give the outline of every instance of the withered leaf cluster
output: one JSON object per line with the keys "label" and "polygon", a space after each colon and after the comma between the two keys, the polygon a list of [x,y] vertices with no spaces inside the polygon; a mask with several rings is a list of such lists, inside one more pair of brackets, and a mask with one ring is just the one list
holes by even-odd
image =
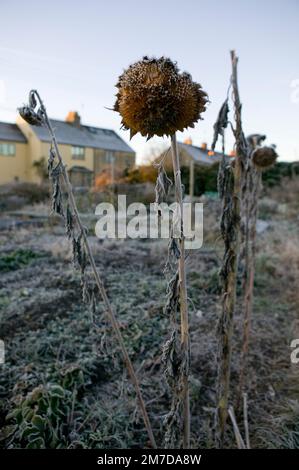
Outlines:
{"label": "withered leaf cluster", "polygon": [[228,123],[228,116],[229,112],[228,99],[226,99],[222,105],[218,114],[217,119],[213,127],[214,128],[214,132],[213,141],[211,147],[212,151],[214,151],[219,135],[223,137],[224,139],[224,132],[227,127]]}

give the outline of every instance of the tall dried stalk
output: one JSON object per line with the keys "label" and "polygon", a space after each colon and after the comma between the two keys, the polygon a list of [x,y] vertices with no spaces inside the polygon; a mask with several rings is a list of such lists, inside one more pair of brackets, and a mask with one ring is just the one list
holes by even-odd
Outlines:
{"label": "tall dried stalk", "polygon": [[[254,281],[256,242],[256,230],[258,202],[262,181],[262,167],[257,167],[253,160],[257,158],[257,163],[265,165],[271,165],[271,161],[277,157],[276,153],[273,149],[266,147],[261,147],[262,143],[266,138],[266,135],[258,134],[253,134],[247,137],[247,157],[243,174],[242,192],[243,206],[242,214],[243,228],[243,246],[244,268],[244,280],[243,284],[244,292],[243,309],[244,309],[242,349],[240,363],[240,367],[239,390],[237,398],[237,408],[240,407],[246,383],[246,376],[251,325],[253,295]],[[257,150],[259,157],[255,154]],[[269,152],[271,157],[269,163]],[[267,157],[265,162],[265,153]]]}
{"label": "tall dried stalk", "polygon": [[224,240],[225,250],[221,274],[223,286],[222,309],[222,313],[218,325],[218,335],[219,339],[218,354],[217,406],[215,437],[216,447],[222,447],[223,443],[228,412],[228,407],[230,380],[230,373],[232,346],[233,324],[236,302],[236,292],[238,268],[238,261],[240,241],[240,215],[242,171],[246,154],[246,141],[242,130],[241,109],[237,78],[237,64],[238,60],[234,51],[231,51],[232,70],[231,83],[233,95],[235,122],[235,129],[233,129],[236,143],[236,155],[234,165],[234,170],[230,165],[225,165],[225,160],[220,169],[219,181],[223,186],[220,190],[220,196],[222,196],[223,204],[221,227],[222,236]]}
{"label": "tall dried stalk", "polygon": [[232,406],[230,406],[228,410],[228,414],[230,418],[232,423],[235,436],[237,444],[238,449],[246,449],[246,447],[243,439],[238,426],[235,415],[234,410]]}
{"label": "tall dried stalk", "polygon": [[[164,446],[171,449],[179,447],[190,448],[190,419],[188,378],[189,374],[189,338],[188,315],[185,261],[185,248],[183,228],[183,199],[181,178],[179,156],[177,148],[176,136],[174,134],[171,139],[171,151],[174,175],[176,207],[171,222],[171,235],[168,248],[168,257],[164,272],[168,274],[167,299],[164,310],[165,315],[169,318],[171,329],[170,339],[164,344],[162,360],[165,366],[165,377],[172,393],[171,408],[164,421],[165,430],[164,439]],[[162,161],[159,165],[159,170],[156,187],[156,202],[160,203],[167,194],[171,183],[164,170]]]}
{"label": "tall dried stalk", "polygon": [[232,423],[235,436],[238,448],[239,449],[250,449],[249,429],[248,422],[247,396],[244,392],[243,399],[243,415],[244,425],[245,435],[245,439],[243,439],[238,426],[234,412],[233,406],[229,406],[228,413]]}
{"label": "tall dried stalk", "polygon": [[244,297],[243,306],[244,310],[243,319],[243,327],[242,348],[240,362],[239,388],[237,400],[237,408],[241,403],[243,394],[245,390],[246,380],[246,370],[247,370],[249,343],[251,327],[252,309],[255,269],[256,241],[256,230],[258,202],[261,184],[261,172],[255,169],[249,160],[246,181],[247,179],[244,197],[244,203],[245,207],[244,214],[244,242],[245,246],[244,275]]}
{"label": "tall dried stalk", "polygon": [[[140,407],[144,422],[152,447],[157,448],[156,444],[138,380],[128,353],[121,333],[120,328],[102,280],[98,272],[85,229],[81,221],[66,168],[60,153],[56,138],[44,105],[39,94],[36,90],[31,90],[30,95],[29,106],[22,109],[21,115],[29,122],[39,125],[45,125],[49,132],[54,150],[50,155],[50,159],[57,157],[58,161],[57,170],[58,168],[58,179],[55,180],[57,185],[55,190],[59,191],[59,176],[61,176],[64,183],[67,194],[70,207],[72,212],[71,216],[79,229],[79,236],[75,243],[83,241],[86,252],[97,287],[105,307],[105,311],[111,324],[121,350],[124,361],[130,378],[135,389],[136,394]],[[60,201],[56,210],[59,214],[63,215],[62,208]],[[36,114],[34,108],[37,106],[36,97],[40,106]],[[79,250],[80,258],[83,253]],[[60,198],[56,197],[56,201]],[[54,163],[51,160],[51,165]]]}
{"label": "tall dried stalk", "polygon": [[247,449],[250,449],[250,440],[249,433],[248,416],[248,412],[247,395],[245,392],[243,395],[243,414],[244,422],[245,436],[245,440]]}
{"label": "tall dried stalk", "polygon": [[185,245],[184,238],[183,215],[183,200],[181,174],[179,156],[177,146],[176,135],[174,134],[171,138],[172,161],[173,165],[175,188],[175,197],[180,211],[181,223],[181,232],[179,242],[180,256],[178,261],[179,283],[180,313],[181,352],[185,366],[182,371],[182,387],[183,417],[184,428],[183,435],[183,448],[190,448],[190,415],[189,392],[188,375],[189,377],[189,331],[188,316],[187,293],[186,279],[185,262]]}
{"label": "tall dried stalk", "polygon": [[256,242],[256,230],[258,203],[259,195],[262,182],[262,171],[268,168],[274,164],[278,156],[273,146],[262,146],[262,142],[266,139],[266,135],[254,134],[247,137],[248,156],[244,173],[242,189],[244,202],[243,218],[244,224],[244,249],[245,255],[244,278],[244,288],[245,292],[244,299],[244,312],[243,335],[242,349],[240,365],[239,394],[238,392],[237,405],[239,408],[246,383],[246,375],[248,367],[248,355],[251,324],[253,295],[255,262]]}
{"label": "tall dried stalk", "polygon": [[[160,136],[171,136],[172,159],[174,172],[176,201],[181,222],[179,229],[179,235],[171,236],[169,251],[173,253],[178,262],[178,268],[168,285],[165,312],[169,314],[173,329],[170,340],[166,344],[164,348],[163,360],[166,365],[166,376],[173,393],[171,409],[165,419],[166,426],[165,441],[165,446],[173,446],[181,439],[181,418],[183,414],[183,447],[187,449],[190,445],[190,420],[188,382],[189,368],[189,343],[185,261],[185,249],[182,220],[183,203],[180,167],[175,134],[177,130],[192,127],[201,118],[201,114],[205,111],[208,100],[207,94],[203,91],[201,85],[193,81],[191,75],[185,72],[181,73],[176,64],[168,58],[162,57],[158,59],[145,56],[122,73],[116,86],[118,89],[117,98],[113,109],[121,115],[122,128],[130,130],[131,137],[138,133],[149,139],[155,135]],[[159,165],[159,171],[156,187],[156,202],[160,202],[161,196],[165,195],[169,182],[162,165]],[[178,305],[180,305],[181,321],[179,327],[177,320]],[[179,331],[181,336],[180,345],[178,340]],[[172,219],[172,228],[174,223]]]}

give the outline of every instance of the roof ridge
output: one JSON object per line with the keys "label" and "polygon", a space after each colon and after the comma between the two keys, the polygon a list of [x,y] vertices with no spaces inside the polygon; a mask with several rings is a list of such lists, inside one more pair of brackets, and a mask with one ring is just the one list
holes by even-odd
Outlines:
{"label": "roof ridge", "polygon": [[[101,149],[108,151],[115,151],[132,153],[136,153],[117,132],[111,129],[99,128],[92,126],[85,125],[77,126],[65,121],[50,118],[50,122],[52,123],[58,143],[62,144],[87,147]],[[41,141],[48,142],[51,140],[44,126],[31,126],[32,130]]]}
{"label": "roof ridge", "polygon": [[191,144],[189,144],[182,142],[178,142],[179,144],[184,145],[188,147],[193,147],[199,150],[204,151],[209,151],[207,147],[207,149],[203,149],[202,147]]}
{"label": "roof ridge", "polygon": [[54,118],[49,118],[51,122],[52,121],[53,121],[61,123],[72,126],[77,129],[80,129],[80,127],[92,128],[100,130],[106,130],[110,131],[114,133],[118,136],[115,130],[110,128],[104,127],[98,127],[94,125],[86,124],[79,124],[81,125],[77,127],[75,126],[70,122],[65,121],[65,120]]}
{"label": "roof ridge", "polygon": [[[207,152],[212,151],[212,149],[207,147],[206,149],[201,148],[203,147],[192,145],[194,144],[187,144],[183,142],[178,142],[178,144],[183,145],[186,147],[192,147],[203,152]],[[222,152],[214,150],[213,151],[214,155],[222,155]]]}

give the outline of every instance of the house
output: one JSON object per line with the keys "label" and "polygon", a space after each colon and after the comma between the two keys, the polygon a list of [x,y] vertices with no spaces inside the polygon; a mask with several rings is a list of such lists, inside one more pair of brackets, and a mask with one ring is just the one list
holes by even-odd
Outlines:
{"label": "house", "polygon": [[26,181],[29,181],[29,170],[28,147],[28,143],[26,138],[15,123],[13,124],[0,122],[0,184],[7,183],[19,179]]}
{"label": "house", "polygon": [[[206,143],[204,143],[199,147],[193,145],[191,138],[187,138],[183,143],[179,142],[177,143],[179,153],[181,166],[190,166],[194,164],[205,166],[210,166],[220,161],[222,157],[222,153],[217,152],[209,150]],[[165,161],[166,166],[171,166],[171,155],[168,151]]]}
{"label": "house", "polygon": [[[195,183],[194,167],[197,166],[210,167],[214,164],[220,162],[222,158],[222,153],[216,152],[208,149],[207,144],[203,143],[200,147],[193,145],[191,138],[187,138],[183,143],[179,142],[177,144],[179,155],[181,167],[189,167],[189,201],[193,201],[195,189],[194,187]],[[164,160],[164,166],[169,169],[172,168],[172,158],[171,153],[169,149],[157,158],[157,162],[161,161],[162,157]]]}
{"label": "house", "polygon": [[[71,182],[76,186],[92,186],[98,174],[110,168],[114,175],[115,170],[120,173],[135,166],[135,153],[116,132],[112,130],[83,125],[77,112],[69,112],[65,121],[50,119],[52,124],[63,160],[69,170]],[[46,128],[28,124],[19,116],[16,124],[0,123],[0,185],[13,181],[33,182],[37,183],[41,180],[36,168],[36,162],[47,161],[51,140]]]}

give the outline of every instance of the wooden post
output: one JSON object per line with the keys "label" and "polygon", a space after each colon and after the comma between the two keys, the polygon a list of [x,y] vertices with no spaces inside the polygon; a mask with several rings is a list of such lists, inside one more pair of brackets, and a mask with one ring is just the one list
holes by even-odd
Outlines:
{"label": "wooden post", "polygon": [[193,202],[194,194],[194,162],[193,157],[190,161],[189,172],[190,172],[189,177],[189,192],[190,200],[191,204]]}
{"label": "wooden post", "polygon": [[115,177],[115,157],[111,151],[110,157],[111,171],[111,183],[112,187],[114,185]]}

